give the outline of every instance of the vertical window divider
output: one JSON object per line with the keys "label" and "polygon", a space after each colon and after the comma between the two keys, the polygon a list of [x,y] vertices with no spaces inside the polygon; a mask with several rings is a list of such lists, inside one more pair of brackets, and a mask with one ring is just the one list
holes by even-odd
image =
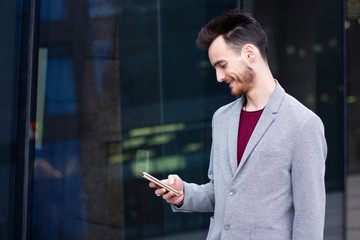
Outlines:
{"label": "vertical window divider", "polygon": [[36,121],[35,117],[36,111],[36,87],[37,65],[38,51],[37,53],[38,38],[39,6],[40,0],[34,0],[28,1],[18,0],[20,16],[19,20],[20,26],[19,30],[20,34],[19,67],[17,97],[17,124],[15,154],[16,158],[15,167],[15,191],[13,239],[20,239],[24,240],[31,239],[32,199],[34,142],[35,142]]}

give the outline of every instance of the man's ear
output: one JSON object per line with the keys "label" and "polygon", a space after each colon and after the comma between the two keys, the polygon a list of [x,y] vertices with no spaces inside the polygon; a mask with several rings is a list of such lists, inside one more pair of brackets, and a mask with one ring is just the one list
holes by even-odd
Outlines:
{"label": "man's ear", "polygon": [[251,44],[245,44],[243,48],[242,52],[247,60],[251,63],[255,61],[256,57],[256,55],[255,46]]}

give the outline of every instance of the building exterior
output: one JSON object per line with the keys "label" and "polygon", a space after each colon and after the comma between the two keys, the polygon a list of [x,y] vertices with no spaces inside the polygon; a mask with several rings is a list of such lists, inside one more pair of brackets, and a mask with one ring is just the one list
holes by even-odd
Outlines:
{"label": "building exterior", "polygon": [[270,68],[285,90],[319,115],[324,122],[328,147],[326,178],[327,197],[325,239],[360,239],[360,121],[358,113],[360,109],[360,51],[357,43],[360,39],[360,0],[271,1],[261,0],[71,0],[3,0],[1,4],[0,69],[0,132],[0,239],[46,240],[181,239],[205,239],[211,213],[176,214],[148,188],[147,182],[137,177],[137,169],[144,169],[159,178],[166,178],[169,173],[176,173],[189,182],[206,183],[211,141],[211,118],[216,109],[234,99],[226,87],[216,82],[215,73],[208,61],[207,53],[196,48],[195,41],[198,31],[210,19],[228,9],[238,8],[251,13],[260,21],[269,38],[269,58]]}

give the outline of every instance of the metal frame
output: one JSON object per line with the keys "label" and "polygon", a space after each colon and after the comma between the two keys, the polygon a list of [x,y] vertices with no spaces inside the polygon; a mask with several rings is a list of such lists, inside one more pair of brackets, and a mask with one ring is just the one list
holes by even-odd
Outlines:
{"label": "metal frame", "polygon": [[19,16],[22,16],[19,20],[20,44],[20,51],[18,75],[17,104],[17,124],[15,154],[15,165],[16,167],[14,213],[13,219],[14,223],[13,228],[13,239],[20,239],[24,240],[29,239],[31,228],[32,194],[33,168],[33,162],[34,140],[31,136],[32,129],[31,124],[35,119],[35,112],[36,106],[34,100],[36,96],[37,59],[38,26],[39,14],[39,0],[32,0],[28,1],[22,0],[18,0],[19,8]]}

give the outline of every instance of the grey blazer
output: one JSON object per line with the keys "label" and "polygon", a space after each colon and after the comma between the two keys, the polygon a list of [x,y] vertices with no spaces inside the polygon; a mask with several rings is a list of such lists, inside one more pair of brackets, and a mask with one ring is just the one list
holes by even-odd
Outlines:
{"label": "grey blazer", "polygon": [[248,240],[288,240],[292,239],[315,240],[323,239],[325,208],[325,188],[324,184],[325,164],[327,149],[323,125],[319,117],[285,92],[278,82],[276,87],[258,122],[248,143],[239,166],[237,166],[237,142],[239,119],[244,99],[242,97],[233,102],[218,109],[213,117],[212,128],[212,146],[208,176],[210,181],[206,184],[200,185],[184,182],[185,199],[181,208],[172,207],[175,212],[214,212],[214,216],[210,220],[210,225],[207,240]]}

